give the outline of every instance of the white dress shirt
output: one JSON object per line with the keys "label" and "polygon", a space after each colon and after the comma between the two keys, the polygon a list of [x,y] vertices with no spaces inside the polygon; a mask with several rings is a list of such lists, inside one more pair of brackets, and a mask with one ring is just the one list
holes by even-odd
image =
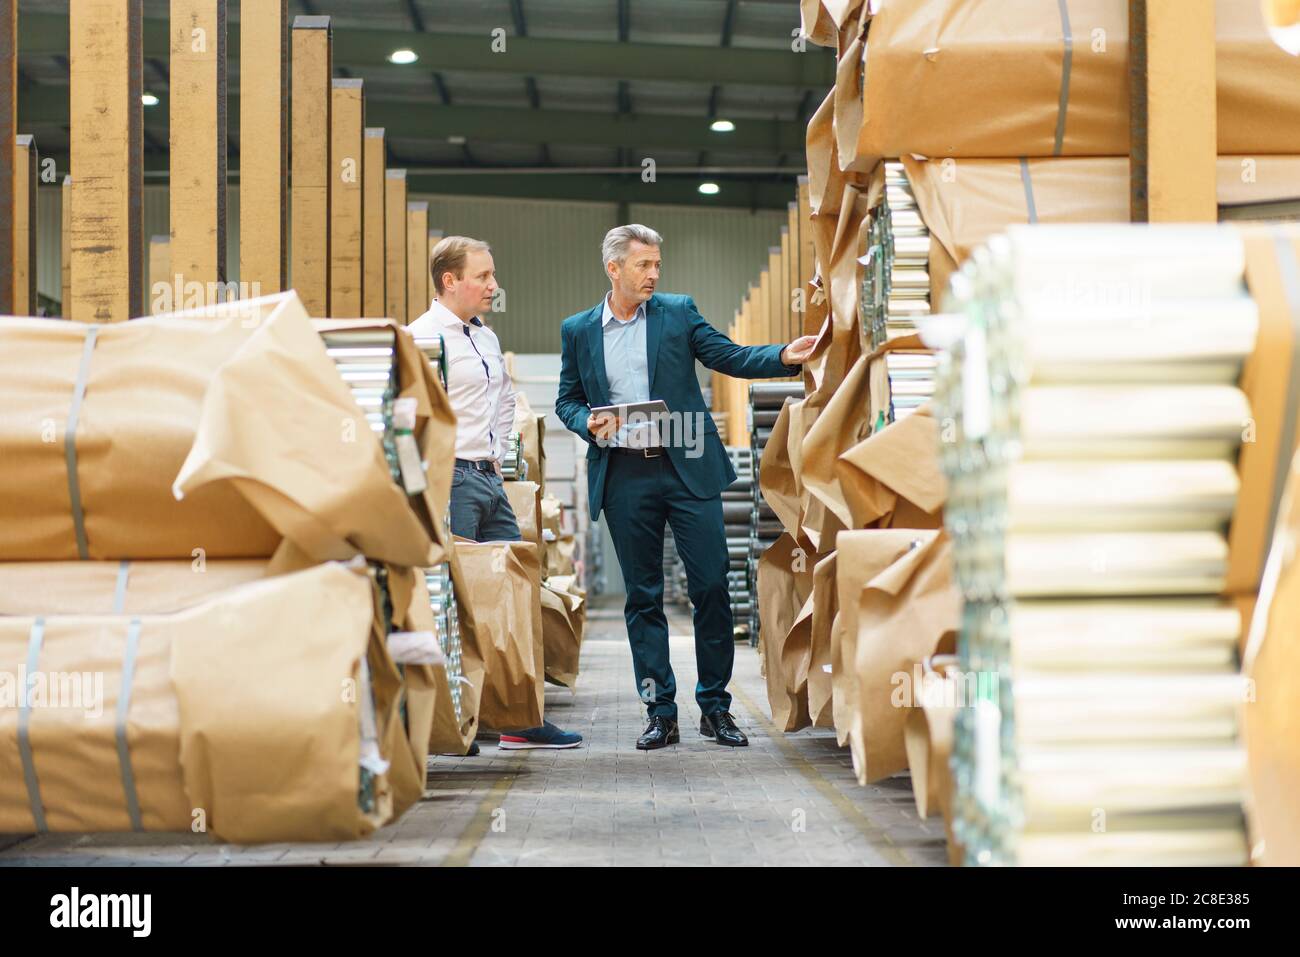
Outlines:
{"label": "white dress shirt", "polygon": [[496,335],[476,317],[467,324],[435,298],[427,311],[407,326],[408,330],[417,337],[442,334],[447,361],[447,390],[457,421],[456,458],[472,460],[490,459],[499,462],[504,458],[507,434],[513,430],[516,405],[516,392],[505,370],[503,354]]}

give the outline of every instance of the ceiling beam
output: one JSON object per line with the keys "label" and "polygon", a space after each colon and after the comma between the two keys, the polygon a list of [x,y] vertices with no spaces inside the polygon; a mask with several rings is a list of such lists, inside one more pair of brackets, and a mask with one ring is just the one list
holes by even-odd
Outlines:
{"label": "ceiling beam", "polygon": [[[712,133],[707,118],[671,115],[629,113],[622,115],[598,112],[541,109],[485,108],[474,106],[439,106],[374,98],[367,101],[367,125],[386,127],[388,138],[433,141],[461,135],[469,140],[521,143],[566,143],[603,146],[695,150],[747,150],[801,152],[805,144],[805,128],[796,122],[756,119],[735,119],[736,129],[730,133]],[[43,127],[64,127],[69,122],[68,88],[39,83],[19,96],[20,115],[24,117],[24,128],[36,133]],[[168,128],[167,95],[160,91],[160,105],[144,110],[146,128],[160,133]],[[227,98],[229,116],[238,116],[240,100],[236,95]]]}
{"label": "ceiling beam", "polygon": [[[707,47],[666,44],[566,40],[525,37],[512,37],[506,52],[489,55],[490,38],[447,33],[415,33],[410,30],[384,30],[349,27],[334,30],[333,60],[362,74],[368,66],[392,67],[386,59],[393,50],[404,47],[415,51],[423,64],[436,64],[440,70],[545,76],[567,76],[659,80],[669,76],[676,81],[824,89],[834,84],[835,58],[831,50],[810,45],[806,52]],[[19,19],[19,43],[23,56],[67,55],[69,30],[67,15],[25,12]],[[169,56],[167,16],[145,16],[143,34],[145,56]],[[228,55],[233,62],[239,60],[238,21],[232,21]]]}
{"label": "ceiling beam", "polygon": [[[411,170],[407,175],[410,199],[434,195],[473,196],[673,205],[712,208],[750,208],[786,210],[796,180],[793,175],[775,179],[770,175],[750,177],[713,175],[709,177],[720,184],[721,192],[715,196],[702,196],[697,189],[699,177],[691,175],[677,176],[661,175],[656,183],[643,183],[638,172],[616,173],[535,173],[512,171],[507,175],[500,173],[457,173],[451,175]],[[159,174],[147,176],[146,185],[167,185],[168,155],[161,151],[144,153],[144,170]],[[68,169],[68,155],[51,154],[59,169]],[[238,168],[230,167],[231,183],[238,183]]]}

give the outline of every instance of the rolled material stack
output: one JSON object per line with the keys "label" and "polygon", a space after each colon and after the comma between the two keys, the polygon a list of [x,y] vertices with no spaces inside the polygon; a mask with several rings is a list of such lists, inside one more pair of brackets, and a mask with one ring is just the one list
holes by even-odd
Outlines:
{"label": "rolled material stack", "polygon": [[[0,448],[11,467],[0,477],[0,653],[7,671],[107,674],[108,695],[71,721],[58,703],[33,694],[0,715],[0,742],[0,831],[204,829],[233,842],[358,838],[399,815],[421,795],[436,695],[428,668],[442,656],[420,606],[417,567],[440,563],[448,545],[440,518],[451,477],[440,470],[454,436],[454,417],[413,342],[384,320],[312,325],[295,293],[107,326],[25,319],[0,322],[6,366],[0,399]],[[350,383],[320,337],[348,326],[380,333],[389,347],[335,340],[336,348],[392,348],[389,357],[347,355],[349,372],[368,367]],[[383,438],[403,439],[403,425],[385,411],[409,412],[407,434],[420,473],[415,493],[394,469]],[[378,403],[357,404],[352,387],[377,393]],[[63,437],[56,443],[42,439],[45,423]],[[102,740],[105,750],[86,751],[86,739]]]}
{"label": "rolled material stack", "polygon": [[527,464],[524,460],[521,453],[521,433],[514,431],[507,435],[505,456],[502,462],[502,469],[503,479],[509,481],[525,480],[527,476]]}
{"label": "rolled material stack", "polygon": [[751,449],[728,447],[727,451],[737,476],[737,480],[722,493],[723,516],[729,554],[728,571],[728,583],[733,621],[735,635],[748,635],[753,602],[749,579],[747,555],[743,558],[731,558],[733,545],[747,544],[753,513],[754,461]]}
{"label": "rolled material stack", "polygon": [[1242,813],[1245,761],[1238,720],[1245,693],[1237,659],[1242,615],[1224,596],[1231,573],[1229,530],[1242,488],[1234,466],[1253,410],[1239,383],[1243,363],[1256,347],[1261,313],[1244,285],[1245,253],[1240,235],[1216,228],[1044,227],[1015,229],[993,241],[954,279],[952,311],[964,314],[966,325],[944,360],[937,397],[938,417],[955,422],[955,440],[941,447],[950,494],[945,517],[964,606],[958,649],[965,694],[957,712],[952,762],[955,785],[953,833],[972,864],[1245,864],[1248,855]]}
{"label": "rolled material stack", "polygon": [[873,352],[888,341],[916,334],[916,320],[931,313],[931,287],[929,271],[930,233],[921,216],[921,212],[902,162],[886,162],[884,166],[885,185],[881,202],[874,210],[869,235],[860,308],[863,312],[863,353]]}
{"label": "rolled material stack", "polygon": [[[780,519],[764,498],[759,483],[759,467],[770,436],[787,398],[803,398],[804,384],[797,382],[754,382],[749,387],[750,404],[751,451],[753,464],[751,484],[752,496],[751,519],[748,537],[747,574],[750,594],[757,597],[758,565],[763,553],[779,538],[784,530]],[[750,603],[749,628],[751,643],[757,643],[760,627],[758,601]]]}

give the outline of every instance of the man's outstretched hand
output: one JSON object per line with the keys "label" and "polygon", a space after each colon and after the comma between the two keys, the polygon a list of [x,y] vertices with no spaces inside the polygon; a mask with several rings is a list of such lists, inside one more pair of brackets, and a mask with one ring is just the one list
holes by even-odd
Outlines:
{"label": "man's outstretched hand", "polygon": [[789,344],[781,351],[780,360],[787,365],[799,365],[804,363],[812,356],[818,340],[818,336],[802,336]]}

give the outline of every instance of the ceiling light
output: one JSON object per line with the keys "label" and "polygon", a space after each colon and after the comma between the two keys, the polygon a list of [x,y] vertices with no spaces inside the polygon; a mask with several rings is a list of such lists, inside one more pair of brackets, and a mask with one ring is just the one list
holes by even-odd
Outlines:
{"label": "ceiling light", "polygon": [[698,187],[698,192],[705,195],[715,195],[720,192],[720,188],[718,184],[713,182],[703,182]]}
{"label": "ceiling light", "polygon": [[732,121],[724,119],[720,119],[712,122],[711,127],[711,131],[723,133],[735,131],[735,125]]}
{"label": "ceiling light", "polygon": [[409,49],[399,49],[390,54],[388,58],[389,62],[399,65],[407,65],[415,63],[418,59],[418,55],[413,51]]}
{"label": "ceiling light", "polygon": [[141,98],[141,101],[144,106],[150,107],[158,105],[159,99],[157,96],[151,93],[144,93]]}
{"label": "ceiling light", "polygon": [[447,142],[451,145],[458,145],[456,146],[464,145],[467,141],[465,136],[461,135],[451,135],[447,137]]}

